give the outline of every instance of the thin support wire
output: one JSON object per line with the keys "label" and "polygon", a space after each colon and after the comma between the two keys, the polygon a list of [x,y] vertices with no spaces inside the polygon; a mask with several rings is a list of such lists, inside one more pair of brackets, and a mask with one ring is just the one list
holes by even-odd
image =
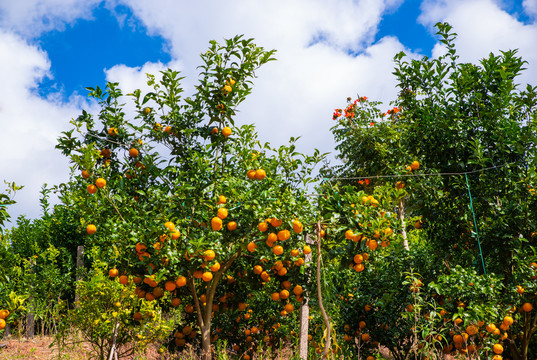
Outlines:
{"label": "thin support wire", "polygon": [[480,253],[484,275],[486,275],[485,265],[484,262],[482,250],[479,237],[477,224],[474,210],[473,205],[473,201],[472,196],[470,191],[470,187],[468,179],[467,174],[465,174],[465,177],[469,195],[470,203],[470,208],[472,213],[476,236],[477,236],[478,245]]}

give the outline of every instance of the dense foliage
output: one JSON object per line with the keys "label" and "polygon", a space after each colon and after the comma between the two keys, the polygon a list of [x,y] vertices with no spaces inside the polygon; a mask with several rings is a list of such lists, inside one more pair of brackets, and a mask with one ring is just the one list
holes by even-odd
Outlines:
{"label": "dense foliage", "polygon": [[[516,84],[525,62],[513,50],[492,54],[478,64],[460,63],[454,45],[455,35],[448,24],[436,24],[446,53],[436,59],[409,60],[403,52],[394,57],[399,94],[389,108],[362,95],[331,115],[339,165],[323,167],[315,184],[313,172],[324,156],[296,153],[294,142],[276,149],[259,141],[253,125],[234,126],[237,107],[252,90],[256,69],[273,59],[274,51],[268,51],[239,36],[220,45],[214,41],[202,56],[200,80],[194,95],[183,99],[180,74],[170,69],[148,77],[149,93],[136,90],[125,96],[115,83],[89,89],[89,94],[102,106],[99,114],[82,113],[59,139],[58,148],[73,161],[72,181],[54,188],[63,203],[49,209],[47,187],[43,191],[43,217],[34,221],[23,218],[1,238],[0,257],[7,266],[0,272],[0,306],[9,325],[19,324],[26,312],[38,313],[49,331],[59,331],[58,344],[64,344],[71,324],[79,330],[101,359],[113,353],[129,354],[155,342],[162,351],[179,352],[191,345],[205,359],[211,358],[212,344],[219,343],[238,358],[248,359],[265,349],[289,346],[295,351],[299,330],[298,308],[306,301],[310,304],[309,329],[310,356],[342,354],[351,358],[382,358],[380,348],[388,349],[394,359],[441,358],[445,353],[467,357],[527,359],[536,355],[537,310],[537,256],[534,243],[537,238],[536,150],[537,134],[537,87]],[[75,283],[77,246],[86,248],[84,280]],[[0,195],[0,227],[7,218],[5,207],[13,201],[8,195]],[[61,299],[55,309],[38,310],[55,299]],[[73,309],[75,291],[81,297]]]}

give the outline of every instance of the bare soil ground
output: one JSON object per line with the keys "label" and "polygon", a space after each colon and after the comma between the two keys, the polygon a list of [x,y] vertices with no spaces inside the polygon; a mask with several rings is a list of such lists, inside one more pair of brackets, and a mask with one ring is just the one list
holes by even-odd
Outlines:
{"label": "bare soil ground", "polygon": [[[0,349],[0,360],[24,360],[28,359],[49,360],[55,359],[70,360],[87,360],[91,359],[91,350],[89,346],[84,344],[80,344],[68,349],[59,350],[57,346],[51,345],[55,339],[50,336],[38,336],[33,339],[19,338],[11,338],[0,341],[0,345],[6,345]],[[145,359],[148,360],[158,360],[168,358],[164,355],[160,355],[156,348],[149,348],[144,354],[140,354],[127,358],[122,359],[139,360]]]}

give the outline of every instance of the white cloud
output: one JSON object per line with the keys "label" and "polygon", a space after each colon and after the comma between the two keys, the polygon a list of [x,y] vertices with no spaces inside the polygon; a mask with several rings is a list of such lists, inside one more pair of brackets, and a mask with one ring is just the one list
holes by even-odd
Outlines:
{"label": "white cloud", "polygon": [[537,0],[523,0],[522,4],[525,11],[529,16],[537,17]]}
{"label": "white cloud", "polygon": [[[527,25],[519,21],[501,8],[494,0],[477,0],[473,1],[457,0],[447,0],[439,1],[427,0],[422,3],[422,14],[418,20],[427,26],[431,27],[438,22],[447,22],[453,27],[453,31],[458,34],[455,44],[460,61],[475,62],[488,56],[491,51],[499,56],[501,50],[519,49],[518,55],[528,62],[527,69],[522,75],[518,82],[527,83],[534,83],[537,76],[537,48],[534,41],[537,37],[537,23]],[[435,56],[443,51],[441,45],[437,44],[433,52]]]}
{"label": "white cloud", "polygon": [[0,2],[0,26],[5,29],[12,31],[27,37],[36,37],[43,32],[58,29],[62,29],[66,24],[71,23],[78,19],[83,18],[87,19],[91,17],[91,10],[103,0],[85,0],[83,1],[75,0],[9,0]]}
{"label": "white cloud", "polygon": [[[173,0],[158,0],[150,3],[127,0],[117,0],[132,7],[134,13],[152,33],[160,35],[169,41],[173,58],[181,61],[186,78],[187,93],[193,89],[193,80],[197,79],[197,67],[200,63],[199,54],[205,50],[212,39],[219,41],[240,34],[254,38],[257,44],[268,49],[277,49],[276,57],[279,61],[268,64],[258,71],[253,93],[240,107],[236,123],[255,123],[263,141],[269,141],[274,145],[285,144],[290,137],[303,136],[299,144],[299,149],[310,154],[315,147],[325,151],[332,151],[333,141],[329,129],[333,124],[331,117],[334,108],[344,106],[347,97],[358,93],[386,101],[393,99],[396,93],[395,80],[391,74],[393,67],[392,57],[404,47],[394,38],[387,38],[371,46],[383,13],[389,8],[393,10],[401,4],[402,0],[379,1],[375,0],[299,1],[244,2],[240,1],[212,2],[210,6],[202,2],[180,2]],[[134,80],[138,75],[121,66],[122,78],[128,83],[129,71]],[[357,56],[349,54],[349,50],[361,54]]]}
{"label": "white cloud", "polygon": [[[152,35],[159,35],[168,40],[172,59],[169,64],[149,63],[134,68],[119,64],[105,71],[108,81],[120,82],[124,94],[140,87],[147,92],[145,72],[156,74],[167,66],[183,72],[186,95],[192,93],[198,75],[199,55],[213,38],[218,41],[239,34],[254,38],[257,44],[268,49],[277,49],[277,62],[271,62],[258,71],[253,93],[239,108],[237,124],[254,123],[262,140],[276,145],[285,144],[290,136],[302,136],[297,149],[310,154],[315,147],[324,152],[334,150],[331,132],[333,109],[344,106],[347,97],[364,96],[387,103],[397,95],[396,80],[393,74],[393,55],[402,50],[417,58],[394,37],[386,37],[374,43],[375,35],[383,14],[391,12],[401,4],[403,0],[313,0],[246,2],[237,0],[200,2],[169,0],[140,1],[128,0],[106,0],[106,6],[110,9],[119,4],[129,6]],[[29,0],[0,3],[0,43],[0,74],[4,83],[0,91],[0,142],[10,150],[0,154],[2,177],[29,186],[18,197],[21,209],[32,217],[38,214],[37,192],[44,181],[53,184],[66,180],[68,172],[67,161],[54,147],[60,131],[68,128],[68,120],[78,115],[81,101],[78,96],[63,104],[54,93],[44,100],[32,91],[49,72],[50,66],[47,54],[11,33],[15,32],[29,38],[91,16],[91,10],[102,1],[96,0],[81,2],[74,0]],[[536,24],[524,25],[499,7],[499,1],[424,0],[420,22],[431,28],[438,21],[449,21],[459,35],[456,45],[462,61],[476,61],[499,49],[520,48],[520,55],[530,62],[524,79],[531,82],[537,76],[536,55],[533,39],[537,38]],[[535,14],[536,0],[525,0],[523,4],[527,14]],[[433,54],[438,54],[441,48],[436,46]]]}
{"label": "white cloud", "polygon": [[37,95],[34,90],[37,85],[49,72],[50,64],[46,53],[31,45],[18,36],[0,30],[0,76],[2,83],[0,90],[0,142],[4,150],[0,153],[1,181],[6,180],[26,187],[17,194],[15,200],[19,203],[8,210],[14,218],[23,213],[35,218],[39,213],[38,192],[44,183],[57,184],[68,179],[69,170],[67,159],[55,147],[60,131],[67,130],[69,120],[78,115],[81,98],[73,97],[71,103],[65,104],[56,101],[44,99]]}

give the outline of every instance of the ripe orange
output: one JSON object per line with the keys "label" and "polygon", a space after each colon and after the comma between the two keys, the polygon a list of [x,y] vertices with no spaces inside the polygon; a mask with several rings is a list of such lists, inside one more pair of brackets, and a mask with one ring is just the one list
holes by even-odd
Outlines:
{"label": "ripe orange", "polygon": [[496,344],[493,346],[493,350],[495,354],[502,354],[504,350],[502,345],[500,344]]}
{"label": "ripe orange", "polygon": [[453,336],[453,339],[454,343],[462,343],[464,340],[463,336],[459,334],[457,334]]}
{"label": "ripe orange", "polygon": [[274,245],[273,252],[276,255],[282,255],[283,253],[283,247],[279,245],[275,246]]}
{"label": "ripe orange", "polygon": [[222,229],[222,219],[218,217],[213,217],[211,221],[211,226],[214,231],[217,231]]}
{"label": "ripe orange", "polygon": [[175,230],[175,226],[173,222],[169,221],[168,221],[164,223],[164,226],[171,231],[174,231]]}
{"label": "ripe orange", "polygon": [[503,320],[503,323],[507,325],[508,326],[512,325],[513,323],[513,318],[510,316],[505,316]]}
{"label": "ripe orange", "polygon": [[210,269],[213,272],[217,272],[220,268],[221,266],[219,262],[217,262],[211,266]]}
{"label": "ripe orange", "polygon": [[288,313],[289,313],[293,312],[294,308],[294,306],[290,303],[289,303],[284,306],[284,310]]}
{"label": "ripe orange", "polygon": [[6,326],[6,321],[4,319],[0,319],[0,330],[4,329]]}
{"label": "ripe orange", "polygon": [[102,178],[98,178],[96,181],[95,185],[99,188],[104,188],[106,185],[106,180]]}
{"label": "ripe orange", "polygon": [[173,281],[167,281],[165,284],[165,289],[170,292],[174,291],[175,290],[177,286],[175,282]]}
{"label": "ripe orange", "polygon": [[296,285],[293,290],[293,293],[298,296],[302,295],[303,294],[303,290],[302,286],[298,285]]}
{"label": "ripe orange", "polygon": [[176,285],[179,287],[182,287],[186,285],[187,284],[187,280],[186,277],[182,276],[179,276],[176,281]]}
{"label": "ripe orange", "polygon": [[310,246],[306,245],[305,245],[303,249],[304,254],[306,254],[306,255],[311,253],[312,251]]}
{"label": "ripe orange", "polygon": [[296,220],[294,220],[293,223],[293,231],[298,234],[299,232],[300,234],[303,230],[303,226],[300,221]]}
{"label": "ripe orange", "polygon": [[271,225],[276,228],[282,225],[283,221],[275,218],[274,218],[270,220]]}
{"label": "ripe orange", "polygon": [[262,266],[259,265],[255,265],[254,268],[254,270],[253,270],[255,274],[259,275],[260,274],[264,271],[263,270]]}
{"label": "ripe orange", "polygon": [[95,225],[91,224],[87,225],[87,230],[86,228],[87,234],[91,235],[95,233],[97,229]]}
{"label": "ripe orange", "polygon": [[97,190],[97,187],[95,185],[91,184],[87,186],[87,192],[90,194],[95,194]]}
{"label": "ripe orange", "polygon": [[133,314],[133,319],[136,321],[140,321],[142,320],[142,316],[141,313],[137,312]]}
{"label": "ripe orange", "polygon": [[109,270],[109,277],[114,278],[118,276],[119,274],[119,273],[118,269],[114,268],[113,268]]}
{"label": "ripe orange", "polygon": [[363,263],[359,263],[354,266],[354,270],[358,272],[364,271],[365,267]]}
{"label": "ripe orange", "polygon": [[412,170],[416,170],[419,169],[420,165],[418,161],[413,161],[410,166]]}
{"label": "ripe orange", "polygon": [[281,300],[280,299],[280,294],[278,292],[274,292],[271,296],[272,300],[277,301]]}
{"label": "ripe orange", "polygon": [[227,200],[225,196],[224,195],[220,195],[218,200],[217,205],[224,204],[228,201]]}
{"label": "ripe orange", "polygon": [[249,170],[247,173],[247,177],[251,180],[257,179],[256,178],[256,170]]}
{"label": "ripe orange", "polygon": [[250,242],[247,246],[247,250],[250,252],[255,252],[257,247],[257,246],[254,242]]}
{"label": "ripe orange", "polygon": [[279,295],[280,299],[284,299],[284,300],[289,298],[289,294],[290,295],[288,290],[284,289],[280,291]]}
{"label": "ripe orange", "polygon": [[126,275],[123,275],[119,276],[119,282],[123,285],[127,285],[128,283],[128,277]]}
{"label": "ripe orange", "polygon": [[518,285],[517,286],[517,293],[519,294],[523,294],[525,290],[522,286]]}
{"label": "ripe orange", "polygon": [[211,135],[217,134],[219,133],[219,129],[216,127],[214,127],[211,131]]}
{"label": "ripe orange", "polygon": [[10,314],[9,310],[0,310],[0,319],[1,319],[5,320],[9,315]]}
{"label": "ripe orange", "polygon": [[364,341],[365,342],[370,340],[370,335],[368,333],[364,333],[364,335],[363,333],[361,337],[362,341]]}
{"label": "ripe orange", "polygon": [[231,128],[227,127],[225,127],[222,129],[222,133],[225,138],[229,137],[232,133],[232,132]]}
{"label": "ripe orange", "polygon": [[259,223],[258,227],[259,231],[264,232],[266,232],[268,229],[268,224],[266,222],[262,222],[260,223]]}
{"label": "ripe orange", "polygon": [[353,259],[356,264],[358,264],[362,263],[364,259],[362,255],[360,254],[356,254],[358,255],[355,255]]}
{"label": "ripe orange", "polygon": [[173,240],[177,240],[180,236],[180,232],[175,230],[176,231],[172,231],[171,235],[171,239]]}
{"label": "ripe orange", "polygon": [[258,180],[262,180],[266,177],[266,173],[265,170],[261,169],[257,169],[259,170],[256,170],[256,179]]}
{"label": "ripe orange", "polygon": [[111,156],[111,152],[110,149],[105,148],[103,149],[102,149],[100,153],[102,157],[107,158],[109,158]]}
{"label": "ripe orange", "polygon": [[213,278],[213,274],[210,272],[204,272],[202,276],[203,281],[208,282],[212,280]]}
{"label": "ripe orange", "polygon": [[173,298],[171,301],[171,305],[174,307],[178,307],[180,305],[181,301],[179,298]]}
{"label": "ripe orange", "polygon": [[373,250],[377,249],[378,245],[378,242],[375,240],[372,239],[370,240],[368,245],[369,249]]}
{"label": "ripe orange", "polygon": [[300,254],[299,250],[297,249],[292,249],[290,253],[292,257],[298,257]]}
{"label": "ripe orange", "polygon": [[534,309],[533,308],[532,304],[528,303],[524,303],[522,306],[522,309],[526,312],[530,312]]}
{"label": "ripe orange", "polygon": [[290,234],[289,230],[282,230],[277,233],[278,240],[283,241],[288,240],[290,238]]}
{"label": "ripe orange", "polygon": [[274,243],[278,240],[278,236],[274,233],[270,233],[267,237],[267,241],[273,243]]}
{"label": "ripe orange", "polygon": [[154,297],[157,298],[159,298],[163,296],[164,295],[164,291],[159,287],[155,287],[152,292]]}
{"label": "ripe orange", "polygon": [[86,179],[90,177],[90,175],[88,171],[87,170],[83,170],[81,173],[82,178]]}
{"label": "ripe orange", "polygon": [[466,328],[466,332],[471,336],[476,334],[478,330],[476,326],[474,325],[470,325]]}
{"label": "ripe orange", "polygon": [[228,210],[225,208],[219,208],[217,212],[217,216],[221,219],[223,220],[224,219],[228,216]]}
{"label": "ripe orange", "polygon": [[209,249],[210,250],[206,250],[204,254],[204,260],[207,261],[212,261],[215,257],[216,255],[214,251]]}

